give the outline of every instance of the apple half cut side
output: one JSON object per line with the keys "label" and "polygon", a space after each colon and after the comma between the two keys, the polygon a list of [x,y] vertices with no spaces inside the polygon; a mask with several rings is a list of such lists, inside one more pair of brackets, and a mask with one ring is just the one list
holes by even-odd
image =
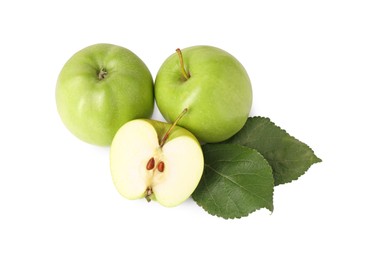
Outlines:
{"label": "apple half cut side", "polygon": [[176,125],[153,120],[143,119],[136,119],[125,124],[119,129],[114,138],[110,150],[110,159],[111,173],[115,187],[121,195],[128,199],[136,199],[145,198],[149,201],[154,200],[167,207],[177,206],[189,198],[197,186],[203,173],[204,161],[202,150],[200,144],[194,135],[187,130]]}

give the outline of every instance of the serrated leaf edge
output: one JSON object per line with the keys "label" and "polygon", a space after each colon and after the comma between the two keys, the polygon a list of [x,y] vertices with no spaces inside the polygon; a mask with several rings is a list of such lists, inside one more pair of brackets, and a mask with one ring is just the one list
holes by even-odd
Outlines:
{"label": "serrated leaf edge", "polygon": [[[273,183],[273,187],[271,191],[272,201],[272,207],[270,208],[264,206],[249,212],[237,217],[227,217],[220,215],[217,213],[213,213],[209,212],[206,208],[197,201],[194,198],[193,194],[192,193],[192,198],[196,203],[196,204],[204,210],[210,215],[222,218],[227,220],[230,219],[240,219],[248,216],[259,210],[266,209],[271,212],[271,215],[273,213],[274,209],[273,196],[274,198],[274,187],[275,187],[274,183],[273,170],[271,166],[265,157],[259,152],[256,149],[248,147],[243,145],[237,144],[231,144],[234,145],[240,146],[242,147],[251,149],[257,152],[267,164],[271,170],[272,177]],[[213,198],[213,196],[210,196],[214,202],[214,204],[218,206]],[[209,186],[205,185],[203,186],[207,187]],[[220,207],[218,207],[219,209],[220,212]],[[204,181],[203,177],[202,180],[203,181]],[[210,191],[209,194],[211,194]],[[205,165],[204,168],[206,165],[205,163]]]}
{"label": "serrated leaf edge", "polygon": [[[275,187],[282,185],[291,183],[297,180],[305,174],[311,167],[313,165],[317,163],[321,163],[322,161],[323,160],[319,158],[311,147],[302,141],[301,141],[294,136],[290,134],[284,129],[273,122],[269,117],[259,116],[252,116],[254,117],[250,117],[247,119],[254,118],[252,119],[257,118],[264,119],[271,125],[276,127],[284,133],[288,135],[290,137],[306,146],[313,154],[315,158],[314,162],[313,162],[306,168],[302,174],[301,174],[296,178],[286,182],[282,183],[275,184]],[[246,146],[252,149],[255,149],[248,146]],[[258,153],[262,154],[259,152],[258,152]]]}

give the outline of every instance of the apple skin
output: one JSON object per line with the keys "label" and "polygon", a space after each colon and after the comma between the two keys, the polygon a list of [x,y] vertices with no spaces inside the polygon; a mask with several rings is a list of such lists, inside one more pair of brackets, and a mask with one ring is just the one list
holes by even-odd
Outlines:
{"label": "apple skin", "polygon": [[239,61],[230,54],[225,51],[215,47],[209,46],[193,46],[182,50],[185,69],[190,75],[190,79],[185,79],[181,72],[181,67],[178,55],[176,53],[170,56],[162,65],[157,74],[155,82],[155,97],[158,108],[165,119],[169,122],[173,122],[184,108],[188,108],[188,114],[182,118],[178,124],[192,132],[200,141],[212,143],[223,141],[229,138],[239,131],[245,123],[249,115],[252,103],[252,89],[249,77],[245,69]]}
{"label": "apple skin", "polygon": [[75,136],[86,142],[97,145],[106,146],[110,145],[117,130],[125,123],[136,118],[149,118],[152,114],[154,106],[154,95],[153,80],[150,72],[142,60],[131,51],[123,47],[111,44],[99,43],[85,48],[74,54],[63,67],[58,77],[56,89],[56,99],[57,109],[64,124]]}
{"label": "apple skin", "polygon": [[[160,143],[163,137],[170,128],[171,124],[154,120],[146,119],[136,119],[127,123],[120,128],[114,138],[110,150],[110,165],[113,182],[116,188],[121,195],[126,198],[132,200],[144,198],[155,201],[166,207],[174,207],[187,200],[196,188],[202,176],[204,165],[204,160],[202,150],[200,144],[194,135],[187,130],[176,125],[169,134],[164,145],[160,148]],[[156,166],[160,161],[164,162],[164,171],[159,172]],[[154,158],[154,169],[147,169],[148,163],[150,158]],[[151,194],[148,193],[150,186]]]}

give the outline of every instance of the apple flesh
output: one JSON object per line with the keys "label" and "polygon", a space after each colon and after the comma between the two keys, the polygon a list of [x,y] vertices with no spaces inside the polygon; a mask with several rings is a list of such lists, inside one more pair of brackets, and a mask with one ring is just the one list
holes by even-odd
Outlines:
{"label": "apple flesh", "polygon": [[177,206],[188,198],[196,188],[201,178],[204,165],[204,160],[200,144],[193,134],[184,128],[166,123],[148,119],[137,119],[124,124],[118,131],[113,140],[110,150],[110,161],[112,178],[115,186],[121,195],[128,199],[139,199],[145,197],[148,201],[153,200],[158,202],[162,205],[168,207]]}
{"label": "apple flesh", "polygon": [[58,77],[56,89],[56,103],[59,114],[66,127],[76,136],[82,140],[92,144],[106,146],[110,145],[116,132],[124,123],[137,118],[148,118],[152,115],[154,104],[153,81],[150,71],[141,59],[128,49],[120,46],[102,43],[89,46],[75,53],[64,65]]}
{"label": "apple flesh", "polygon": [[182,50],[170,56],[162,65],[157,74],[155,82],[155,97],[158,108],[165,119],[169,122],[173,122],[178,115],[183,109],[188,108],[188,114],[180,120],[179,125],[187,129],[195,135],[200,141],[207,142],[219,142],[227,139],[239,131],[245,123],[249,115],[252,103],[252,89],[249,77],[245,69],[237,59],[225,51],[215,47],[209,46],[194,46]]}

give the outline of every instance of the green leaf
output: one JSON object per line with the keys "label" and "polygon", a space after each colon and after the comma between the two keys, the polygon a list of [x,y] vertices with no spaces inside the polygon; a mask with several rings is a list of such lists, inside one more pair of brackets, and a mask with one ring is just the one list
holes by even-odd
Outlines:
{"label": "green leaf", "polygon": [[273,170],[275,185],[285,184],[297,179],[307,171],[311,166],[313,164],[321,161],[314,153],[312,149],[305,144],[291,136],[284,130],[277,126],[267,118],[259,117],[252,117],[247,120],[245,126],[235,135],[223,143],[239,144],[256,150],[264,156],[271,166]]}
{"label": "green leaf", "polygon": [[210,214],[225,218],[239,218],[245,216],[259,209],[266,208],[273,212],[273,194],[274,184],[271,167],[261,154],[254,150],[240,145],[232,144],[207,144],[202,146],[205,163],[204,172],[201,180],[198,186],[192,195],[193,199]]}

